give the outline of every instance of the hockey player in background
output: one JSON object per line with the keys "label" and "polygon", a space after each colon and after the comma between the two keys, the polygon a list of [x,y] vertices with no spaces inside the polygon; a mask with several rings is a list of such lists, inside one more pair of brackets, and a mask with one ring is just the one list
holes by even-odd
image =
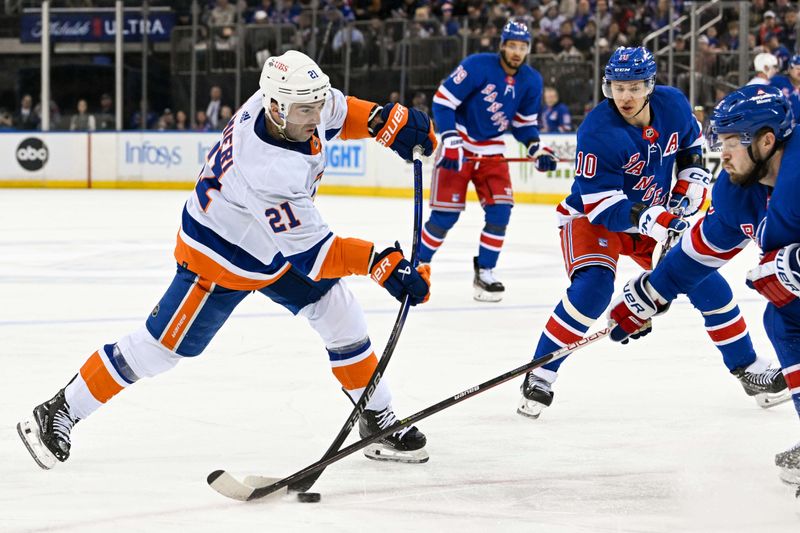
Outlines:
{"label": "hockey player in background", "polygon": [[[481,301],[501,301],[505,288],[493,275],[503,243],[513,204],[513,191],[507,162],[503,161],[505,145],[503,135],[509,132],[527,148],[527,152],[539,171],[555,170],[557,162],[551,149],[541,148],[537,125],[542,93],[542,78],[538,72],[525,63],[530,46],[531,35],[524,23],[508,22],[502,30],[499,53],[481,53],[468,56],[439,87],[433,99],[433,112],[436,126],[443,140],[431,182],[430,217],[423,227],[420,262],[429,263],[464,209],[469,181],[473,182],[484,213],[485,224],[481,232],[478,255],[473,259],[474,277],[474,299]],[[480,159],[466,161],[467,157]]]}
{"label": "hockey player in background", "polygon": [[[333,139],[373,138],[409,161],[414,147],[421,144],[426,155],[431,155],[437,144],[429,117],[399,104],[379,105],[344,95],[330,86],[329,78],[306,54],[290,51],[265,61],[259,87],[227,124],[218,143],[210,150],[195,189],[184,206],[175,252],[178,272],[142,328],[96,350],[56,396],[33,409],[33,416],[17,425],[20,436],[37,463],[46,470],[69,457],[72,427],[136,381],[168,371],[184,358],[199,356],[235,308],[249,293],[257,291],[294,313],[305,317],[326,345],[333,374],[354,401],[358,400],[377,364],[362,308],[341,278],[350,275],[369,275],[399,301],[408,293],[412,306],[429,299],[428,267],[412,268],[397,244],[380,249],[371,242],[335,235],[314,205],[314,198],[325,168],[327,143]],[[395,433],[380,443],[380,458],[414,463],[427,460],[426,437],[413,426]],[[380,380],[360,420],[359,431],[364,437],[396,421],[386,380]],[[376,449],[368,448],[364,452],[375,459]]]}
{"label": "hockey player in background", "polygon": [[777,87],[781,90],[790,103],[795,117],[800,117],[800,55],[794,55],[788,60],[787,67],[787,74],[773,76],[770,80],[770,85]]}
{"label": "hockey player in background", "polygon": [[[558,207],[562,250],[570,286],[547,322],[533,357],[539,357],[580,339],[609,304],[613,292],[617,259],[626,254],[644,269],[651,269],[655,245],[677,236],[688,228],[688,223],[672,212],[679,211],[686,217],[696,213],[704,202],[711,175],[702,165],[702,135],[686,98],[675,88],[655,85],[657,67],[652,55],[645,47],[616,49],[605,68],[603,90],[606,99],[591,111],[578,129],[575,178],[571,193]],[[743,318],[727,282],[715,271],[687,293],[690,301],[702,315],[708,334],[721,353],[726,366],[740,381],[748,395],[755,396],[762,406],[768,406],[785,392],[786,386],[780,368],[770,368],[769,361],[756,356]],[[517,412],[535,419],[553,400],[552,386],[564,358],[528,372],[521,388],[523,394]],[[650,322],[643,322],[634,335],[640,336],[650,331]],[[672,186],[673,168],[677,169],[677,182]]]}
{"label": "hockey player in background", "polygon": [[[747,273],[747,284],[769,300],[764,315],[764,326],[778,356],[797,411],[800,416],[800,136],[792,133],[794,123],[791,105],[778,89],[762,85],[749,85],[732,92],[719,102],[712,113],[708,137],[712,149],[721,150],[723,170],[714,186],[712,208],[680,241],[651,272],[645,272],[625,285],[622,297],[616,298],[609,315],[616,324],[611,334],[613,340],[624,340],[653,315],[665,309],[679,293],[691,293],[753,240],[762,250],[761,262]],[[775,461],[784,480],[800,487],[800,442],[792,448],[776,455]]]}

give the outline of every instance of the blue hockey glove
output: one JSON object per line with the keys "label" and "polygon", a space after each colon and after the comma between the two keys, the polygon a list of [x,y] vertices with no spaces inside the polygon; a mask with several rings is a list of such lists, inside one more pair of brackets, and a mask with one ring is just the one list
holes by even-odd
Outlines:
{"label": "blue hockey glove", "polygon": [[650,284],[648,279],[651,272],[645,271],[636,278],[628,281],[623,288],[622,294],[613,300],[608,315],[609,320],[615,323],[610,335],[613,341],[626,343],[629,337],[635,339],[646,335],[652,331],[652,324],[651,317],[662,312],[668,307],[667,303]]}
{"label": "blue hockey glove", "polygon": [[369,270],[373,280],[388,291],[391,295],[401,302],[407,293],[410,297],[410,304],[413,306],[428,301],[430,294],[430,266],[426,265],[413,269],[409,261],[405,259],[398,242],[394,246],[387,248],[381,252],[374,255]]}
{"label": "blue hockey glove", "polygon": [[413,147],[420,145],[425,156],[431,156],[437,145],[437,140],[435,136],[432,121],[426,114],[414,109],[395,103],[388,103],[381,109],[381,117],[383,121],[383,125],[374,138],[378,143],[390,148],[406,161],[413,161]]}
{"label": "blue hockey glove", "polygon": [[557,163],[557,159],[553,150],[548,147],[540,147],[539,140],[535,141],[531,141],[528,145],[528,149],[527,154],[529,159],[534,159],[537,170],[542,172],[553,171],[556,169]]}
{"label": "blue hockey glove", "polygon": [[706,198],[712,177],[710,171],[698,165],[696,166],[690,166],[678,172],[677,181],[671,192],[668,204],[668,208],[671,212],[685,216],[692,216],[701,208]]}
{"label": "blue hockey glove", "polygon": [[442,146],[440,151],[439,158],[436,164],[439,167],[455,171],[459,171],[462,169],[464,156],[463,147],[463,140],[457,132],[451,130],[442,134]]}

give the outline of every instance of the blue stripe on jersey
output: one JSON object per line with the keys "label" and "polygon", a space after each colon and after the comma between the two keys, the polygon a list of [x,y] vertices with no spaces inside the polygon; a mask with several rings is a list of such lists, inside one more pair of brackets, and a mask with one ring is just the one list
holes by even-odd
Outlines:
{"label": "blue stripe on jersey", "polygon": [[280,253],[275,256],[270,264],[266,264],[253,256],[243,249],[227,241],[211,229],[201,224],[192,217],[184,206],[182,217],[182,230],[190,237],[196,241],[208,247],[234,265],[246,271],[267,274],[273,274],[281,269],[285,264],[285,260]]}
{"label": "blue stripe on jersey", "polygon": [[311,138],[308,142],[296,142],[273,138],[267,131],[265,112],[262,108],[257,117],[254,126],[254,133],[263,141],[274,146],[308,155],[312,155],[311,141],[315,137],[320,137],[317,130]]}
{"label": "blue stripe on jersey", "polygon": [[334,235],[331,231],[327,235],[311,248],[302,252],[286,257],[289,262],[305,274],[308,274],[313,267],[322,246]]}
{"label": "blue stripe on jersey", "polygon": [[325,130],[325,136],[326,140],[330,141],[332,139],[340,132],[341,128],[335,128],[331,129]]}
{"label": "blue stripe on jersey", "polygon": [[585,325],[573,318],[566,310],[563,305],[563,302],[559,302],[555,309],[553,313],[556,316],[569,326],[577,330],[584,332],[588,329]]}
{"label": "blue stripe on jersey", "polygon": [[358,356],[368,350],[371,350],[371,343],[369,337],[363,341],[357,343],[353,345],[334,349],[328,349],[329,359],[332,361],[343,361]]}

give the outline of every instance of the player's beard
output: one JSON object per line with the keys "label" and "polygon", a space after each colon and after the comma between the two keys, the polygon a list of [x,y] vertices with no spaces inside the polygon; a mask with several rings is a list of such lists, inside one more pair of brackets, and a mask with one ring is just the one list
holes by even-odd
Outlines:
{"label": "player's beard", "polygon": [[747,147],[751,165],[747,171],[741,173],[728,171],[731,182],[737,185],[745,188],[753,185],[758,182],[766,176],[769,170],[769,162],[777,150],[777,144],[774,149],[764,158],[757,160],[754,156],[752,149],[752,145]]}
{"label": "player's beard", "polygon": [[500,55],[502,62],[509,68],[515,71],[518,71],[524,63],[524,58],[520,60],[517,65],[512,64],[509,60],[507,55],[505,51],[501,49]]}

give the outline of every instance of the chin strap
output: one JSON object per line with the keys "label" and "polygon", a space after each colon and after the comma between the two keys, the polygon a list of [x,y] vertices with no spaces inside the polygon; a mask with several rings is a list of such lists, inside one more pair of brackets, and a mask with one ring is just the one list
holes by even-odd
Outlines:
{"label": "chin strap", "polygon": [[777,141],[769,154],[762,160],[757,160],[754,156],[752,149],[752,144],[748,145],[747,151],[748,155],[755,165],[755,167],[746,180],[743,186],[747,187],[756,183],[766,176],[768,169],[768,162],[774,155],[782,143]]}

